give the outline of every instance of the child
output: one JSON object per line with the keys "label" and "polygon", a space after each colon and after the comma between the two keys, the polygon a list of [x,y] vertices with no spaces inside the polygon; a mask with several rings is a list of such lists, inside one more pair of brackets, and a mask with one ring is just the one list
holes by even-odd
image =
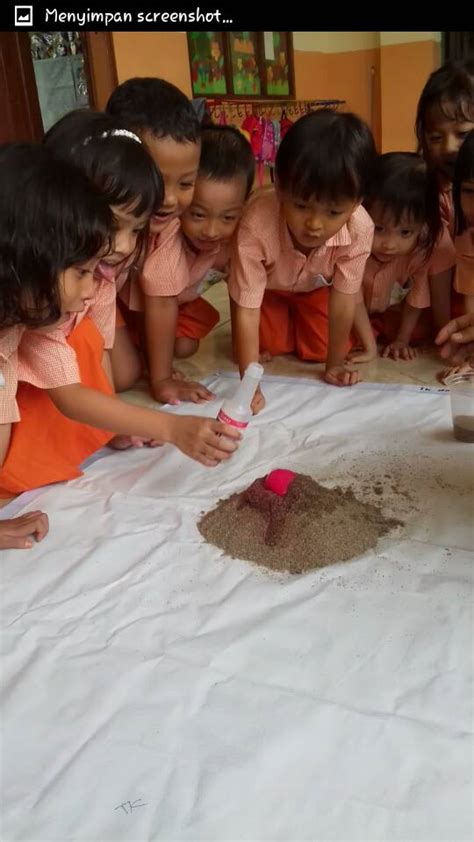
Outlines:
{"label": "child", "polygon": [[[446,226],[442,226],[438,198],[437,180],[421,157],[414,153],[394,152],[378,156],[364,205],[375,224],[372,252],[366,264],[360,300],[357,306],[354,326],[363,346],[363,352],[355,352],[350,355],[353,362],[368,361],[377,355],[374,330],[389,342],[382,355],[409,360],[416,354],[409,344],[421,310],[430,306],[430,286],[445,285],[449,292],[455,257],[454,249]],[[447,320],[439,322],[434,318],[435,326],[438,331]]]}
{"label": "child", "polygon": [[[23,290],[17,285],[9,289],[4,283],[0,284],[0,466],[2,465],[9,446],[12,424],[20,420],[16,401],[17,381],[17,350],[25,324],[41,324],[57,317],[59,310],[57,302],[58,292],[56,285],[49,287],[46,279],[36,272],[26,272]],[[48,157],[38,147],[34,152],[35,160],[29,159],[32,146],[16,144],[3,147],[0,152],[0,171],[6,170],[11,176],[13,167],[16,175],[3,181],[0,196],[0,220],[4,218],[17,194],[18,180],[15,176],[22,179],[27,188],[34,187],[35,176],[42,177],[43,169],[49,165]],[[32,511],[15,518],[0,520],[0,549],[31,549],[34,540],[40,542],[49,532],[48,516],[40,511]],[[6,226],[0,226],[0,277],[3,278],[7,270],[2,261],[2,254],[8,259],[8,241],[11,233]]]}
{"label": "child", "polygon": [[[350,348],[349,337],[354,317],[356,296],[361,284],[366,261],[370,253],[373,235],[373,223],[365,210],[360,206],[375,155],[374,142],[369,128],[356,115],[322,110],[302,117],[286,134],[279,148],[276,161],[276,192],[270,191],[257,197],[250,203],[241,220],[232,254],[229,291],[234,303],[235,338],[239,367],[242,374],[250,362],[258,360],[259,350],[273,355],[296,352],[302,360],[326,361],[325,380],[337,386],[352,385],[358,381],[358,373],[345,368],[345,358]],[[253,410],[258,411],[265,405],[260,390],[254,399]]]}
{"label": "child", "polygon": [[218,321],[218,312],[200,294],[205,279],[210,269],[226,270],[229,262],[229,244],[244,209],[244,205],[253,185],[255,169],[254,159],[250,145],[240,132],[232,127],[215,127],[203,128],[200,164],[192,202],[181,217],[181,228],[173,236],[158,242],[156,249],[152,246],[141,273],[140,283],[144,298],[145,312],[152,310],[159,314],[161,343],[156,346],[154,358],[149,358],[154,398],[164,402],[176,402],[179,396],[179,381],[171,380],[173,355],[179,358],[188,357],[197,350],[200,341]]}
{"label": "child", "polygon": [[[110,98],[106,109],[109,114],[123,122],[140,137],[162,175],[164,182],[164,197],[160,208],[152,217],[150,227],[153,250],[174,238],[179,229],[179,219],[191,203],[198,171],[201,144],[199,121],[189,100],[178,88],[162,79],[150,78],[133,78],[118,86]],[[156,301],[151,301],[145,310],[145,341],[150,368],[151,392],[155,398],[176,402],[183,399],[198,402],[213,399],[212,393],[199,383],[173,377],[163,381],[160,371],[155,369],[155,360],[159,357],[162,338],[174,318],[175,302],[172,295],[169,300],[169,313],[164,316],[165,297],[160,308],[152,306]],[[136,287],[123,290],[121,298],[132,311],[143,310],[143,301]]]}
{"label": "child", "polygon": [[54,315],[49,311],[48,326],[29,330],[22,335],[19,351],[19,379],[26,382],[19,385],[17,397],[21,421],[14,425],[9,448],[0,473],[0,497],[8,497],[29,489],[79,476],[81,463],[117,433],[173,443],[188,455],[206,465],[213,466],[233,452],[237,436],[226,426],[210,419],[173,416],[124,403],[115,397],[109,369],[104,360],[104,339],[90,316],[97,285],[94,275],[100,260],[109,250],[112,218],[105,198],[82,172],[69,164],[48,157],[48,163],[36,177],[36,182],[26,183],[19,168],[14,168],[9,160],[0,160],[0,181],[2,185],[0,228],[2,233],[0,261],[2,272],[0,283],[13,295],[24,290],[28,304],[30,276],[34,275],[40,288],[57,290]]}
{"label": "child", "polygon": [[437,70],[431,74],[421,94],[418,105],[415,128],[420,149],[428,165],[435,170],[438,180],[442,217],[448,224],[451,235],[454,231],[454,214],[452,198],[452,182],[457,155],[466,136],[474,127],[474,60],[470,59],[463,62],[448,61]]}
{"label": "child", "polygon": [[116,307],[116,294],[125,280],[132,263],[138,263],[146,245],[150,217],[160,204],[163,194],[163,186],[161,177],[138,137],[124,127],[122,123],[104,114],[81,109],[69,113],[59,120],[46,134],[44,142],[58,158],[68,160],[80,167],[94,182],[106,198],[114,217],[114,238],[112,251],[101,260],[98,267],[100,279],[91,309],[91,315],[103,335],[105,348],[109,352],[115,389],[119,392],[130,388],[141,375],[140,358]]}
{"label": "child", "polygon": [[[464,141],[457,158],[453,183],[453,199],[455,214],[455,237],[454,244],[456,252],[456,263],[454,287],[461,300],[460,310],[465,314],[461,319],[474,315],[474,129]],[[450,366],[439,373],[438,377],[443,382],[449,375],[474,369],[474,356],[471,351],[468,355],[462,347],[454,355]],[[450,356],[447,350],[443,349],[441,355],[444,359]]]}
{"label": "child", "polygon": [[[0,172],[2,188],[0,192],[0,423],[0,466],[9,465],[11,453],[10,440],[14,439],[21,421],[17,400],[18,384],[18,348],[27,328],[41,330],[57,321],[61,313],[59,280],[61,273],[87,274],[90,262],[98,252],[108,247],[111,217],[108,207],[86,178],[68,164],[56,164],[49,152],[41,147],[28,144],[11,144],[0,149]],[[23,458],[31,457],[31,443]]]}
{"label": "child", "polygon": [[456,267],[454,288],[463,296],[464,313],[474,313],[474,131],[471,131],[464,143],[458,155],[455,169],[453,185],[453,196],[455,212],[455,233]]}

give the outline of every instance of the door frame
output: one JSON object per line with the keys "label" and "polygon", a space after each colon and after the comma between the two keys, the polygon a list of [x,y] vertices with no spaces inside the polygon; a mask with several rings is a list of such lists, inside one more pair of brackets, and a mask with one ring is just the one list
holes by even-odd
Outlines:
{"label": "door frame", "polygon": [[[0,32],[0,99],[5,117],[0,122],[0,143],[19,141],[39,142],[44,135],[28,32]],[[91,107],[100,110],[104,109],[108,99],[117,84],[117,75],[112,33],[108,32],[85,32],[80,34],[84,38],[85,50],[85,66]]]}

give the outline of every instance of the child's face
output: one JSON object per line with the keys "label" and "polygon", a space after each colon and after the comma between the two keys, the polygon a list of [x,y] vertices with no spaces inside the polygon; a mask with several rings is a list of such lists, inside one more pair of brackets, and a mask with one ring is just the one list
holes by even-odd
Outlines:
{"label": "child's face", "polygon": [[444,106],[442,111],[439,106],[434,106],[427,114],[424,133],[424,143],[426,155],[429,164],[439,172],[447,181],[452,182],[457,155],[462,144],[467,135],[474,127],[474,111],[472,115],[472,120],[460,120],[454,109]]}
{"label": "child's face", "polygon": [[95,293],[97,282],[94,277],[100,259],[99,255],[92,259],[83,263],[68,268],[61,274],[59,285],[61,304],[61,313],[65,318],[72,314],[82,312]]}
{"label": "child's face", "polygon": [[423,225],[416,222],[405,213],[396,224],[392,216],[376,203],[370,208],[369,212],[375,226],[372,253],[381,263],[389,262],[398,257],[410,254],[416,248]]}
{"label": "child's face", "polygon": [[296,247],[304,253],[308,253],[313,249],[321,247],[328,240],[336,234],[349,220],[352,214],[360,203],[346,198],[337,201],[313,198],[307,201],[285,194],[280,194],[280,198],[286,223]]}
{"label": "child's face", "polygon": [[146,227],[150,217],[149,213],[142,214],[139,218],[133,212],[133,208],[121,205],[111,207],[115,223],[112,250],[104,259],[109,265],[115,265],[122,262],[129,257],[135,252],[137,245],[137,240],[140,234]]}
{"label": "child's face", "polygon": [[474,181],[466,181],[461,182],[460,193],[460,201],[461,207],[466,223],[467,227],[474,227]]}
{"label": "child's face", "polygon": [[149,153],[160,171],[164,181],[165,193],[164,200],[158,212],[151,217],[150,228],[151,232],[155,234],[160,233],[171,220],[180,216],[191,203],[198,170],[200,153],[200,143],[184,142],[178,142],[169,137],[156,138],[150,132],[144,132],[142,137]]}
{"label": "child's face", "polygon": [[198,251],[211,251],[218,245],[230,239],[236,228],[244,208],[246,197],[246,181],[244,176],[239,176],[227,181],[217,181],[203,177],[197,179],[192,202],[183,215],[181,219],[182,230],[194,248]]}
{"label": "child's face", "polygon": [[111,251],[101,259],[98,272],[106,277],[114,277],[118,267],[125,263],[126,259],[134,255],[137,245],[137,239],[148,223],[150,215],[145,213],[140,217],[135,216],[133,212],[133,206],[120,205],[111,207],[114,219],[114,226]]}

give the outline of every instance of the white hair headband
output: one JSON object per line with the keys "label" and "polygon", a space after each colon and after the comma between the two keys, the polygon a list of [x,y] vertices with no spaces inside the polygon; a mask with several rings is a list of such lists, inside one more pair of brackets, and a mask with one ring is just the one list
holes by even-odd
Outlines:
{"label": "white hair headband", "polygon": [[106,138],[106,137],[123,136],[133,140],[140,144],[142,143],[140,139],[137,135],[130,131],[125,129],[113,129],[105,131],[101,134],[101,137]]}
{"label": "white hair headband", "polygon": [[[112,130],[107,130],[101,133],[98,137],[102,138],[122,136],[133,140],[141,145],[143,143],[138,136],[132,132],[128,130],[124,129],[110,129]],[[95,136],[89,136],[84,140],[83,145],[87,145],[93,138]]]}

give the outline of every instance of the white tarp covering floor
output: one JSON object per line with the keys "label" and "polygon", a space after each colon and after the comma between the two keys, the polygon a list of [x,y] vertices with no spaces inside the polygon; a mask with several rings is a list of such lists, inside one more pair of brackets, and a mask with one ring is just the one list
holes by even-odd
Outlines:
{"label": "white tarp covering floor", "polygon": [[[338,389],[310,381],[268,378],[263,385],[269,408],[252,422],[238,455],[225,466],[206,470],[170,448],[107,455],[90,466],[81,480],[40,491],[29,505],[49,512],[51,535],[30,552],[2,552],[2,840],[48,841],[171,840],[296,840],[465,842],[473,837],[472,694],[473,617],[472,446],[453,440],[448,396],[443,390],[363,384],[352,389]],[[375,553],[298,577],[278,575],[225,556],[202,540],[195,524],[201,512],[277,466],[311,474],[323,484],[351,486],[364,499],[383,504],[385,513],[404,519],[405,527],[380,542]],[[208,381],[221,398],[235,387],[236,381],[223,374]],[[197,409],[198,413],[216,414],[218,403]],[[385,494],[374,497],[373,487],[382,480]]]}

